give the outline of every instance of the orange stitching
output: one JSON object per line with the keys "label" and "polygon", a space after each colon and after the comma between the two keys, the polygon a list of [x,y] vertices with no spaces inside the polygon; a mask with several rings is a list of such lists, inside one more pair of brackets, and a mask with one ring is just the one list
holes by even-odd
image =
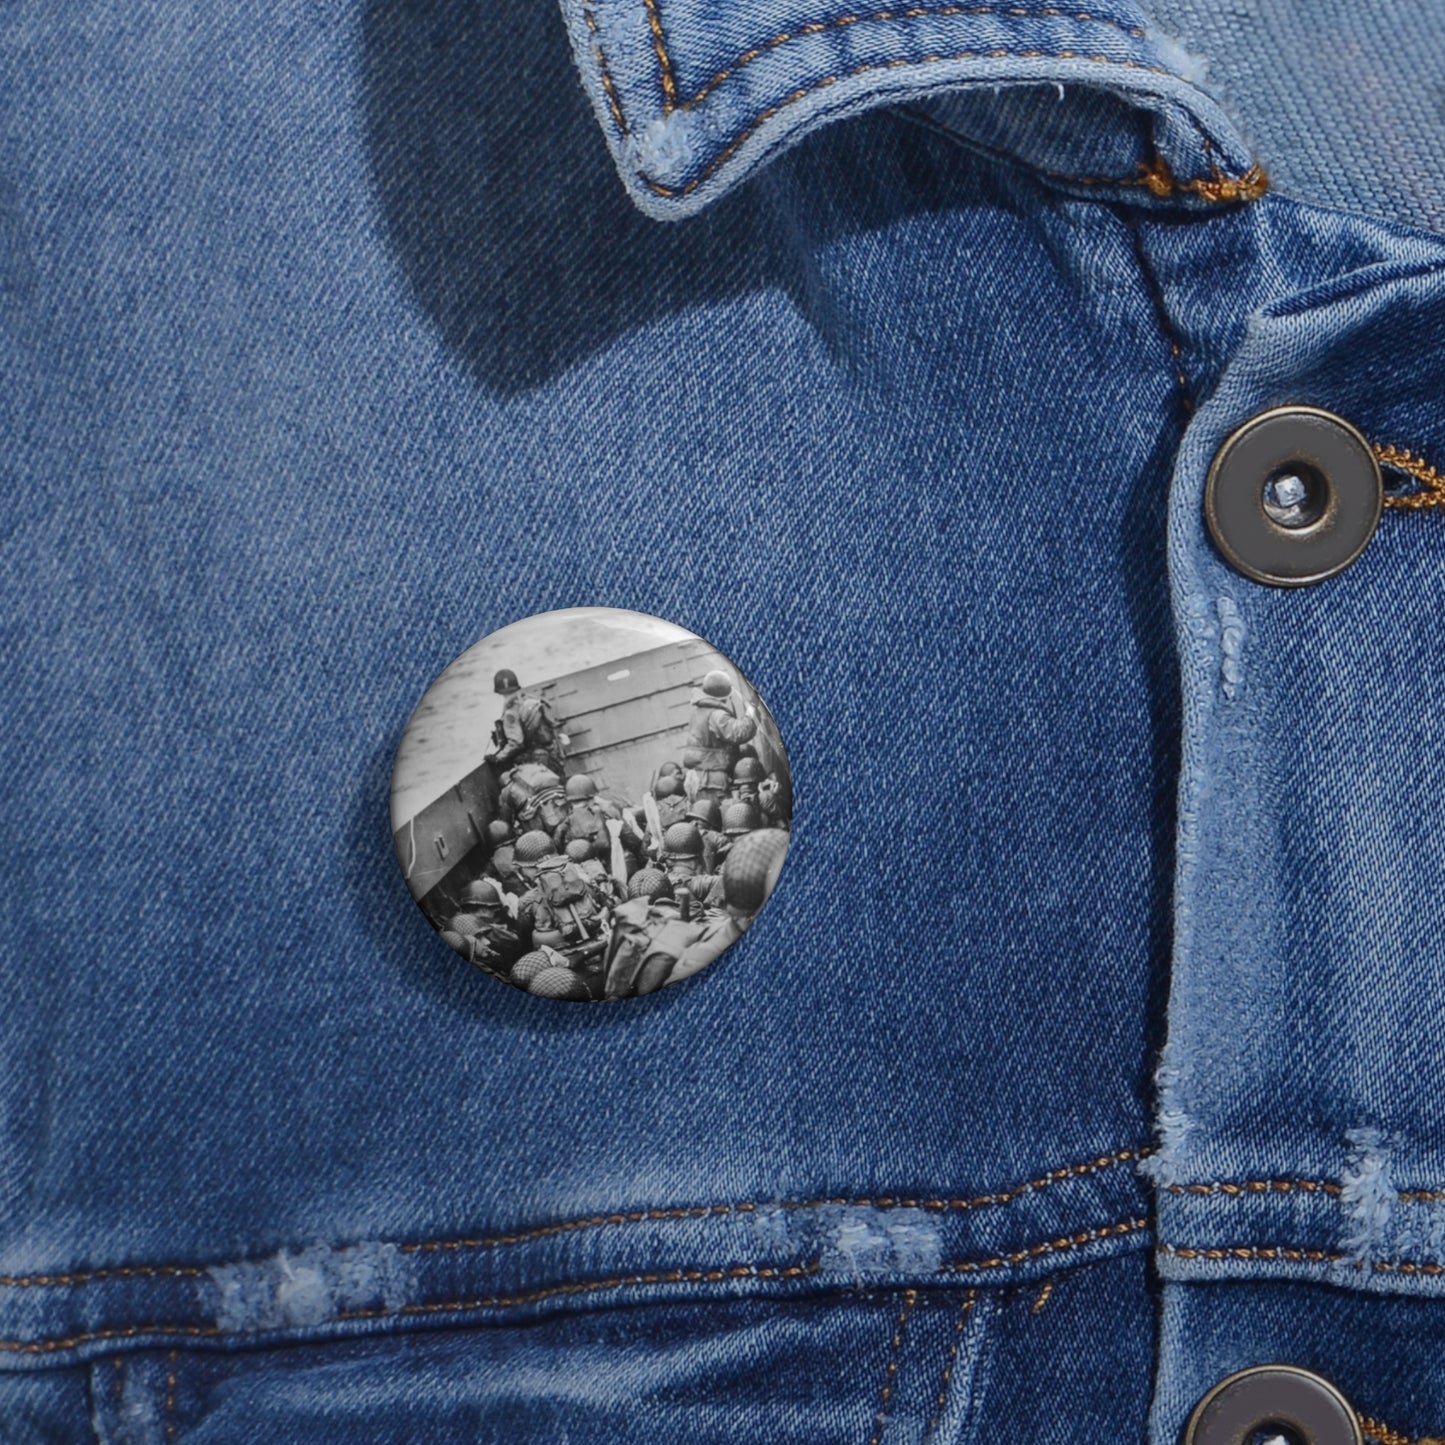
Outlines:
{"label": "orange stitching", "polygon": [[887,1408],[893,1392],[899,1363],[899,1355],[904,1337],[907,1319],[917,1300],[918,1293],[917,1289],[908,1289],[904,1294],[894,1333],[890,1345],[888,1361],[878,1409],[876,1413],[876,1426],[869,1445],[879,1445],[887,1422]]}
{"label": "orange stitching", "polygon": [[1164,156],[1156,154],[1151,163],[1142,167],[1142,182],[1156,197],[1165,198],[1181,192],[1193,193],[1206,201],[1217,204],[1256,200],[1269,189],[1269,176],[1257,162],[1238,177],[1228,176],[1211,158],[1209,178],[1198,178],[1181,182],[1174,176]]}
{"label": "orange stitching", "polygon": [[151,1334],[192,1337],[219,1337],[224,1332],[217,1326],[196,1326],[161,1324],[151,1324],[105,1329],[81,1333],[67,1338],[29,1342],[0,1340],[0,1351],[22,1354],[43,1354],[77,1347],[81,1345],[98,1341],[125,1339]]}
{"label": "orange stitching", "polygon": [[1362,1414],[1356,1414],[1363,1433],[1379,1442],[1379,1445],[1442,1445],[1441,1439],[1434,1437],[1423,1437],[1418,1440],[1413,1440],[1380,1422]]}
{"label": "orange stitching", "polygon": [[1035,1316],[1046,1307],[1055,1289],[1055,1280],[1050,1277],[1045,1283],[1037,1298],[1031,1308],[1030,1313]]}
{"label": "orange stitching", "polygon": [[616,90],[601,47],[598,26],[590,4],[584,4],[583,13],[592,41],[592,46],[599,68],[600,76],[608,101],[611,113],[620,133],[625,136],[628,132]]}
{"label": "orange stitching", "polygon": [[1137,1218],[1117,1224],[1101,1227],[1074,1235],[1039,1244],[1018,1252],[980,1260],[949,1263],[940,1267],[940,1272],[957,1273],[970,1273],[1018,1264],[1053,1253],[1076,1249],[1097,1241],[1129,1234],[1150,1228],[1149,1219]]}
{"label": "orange stitching", "polygon": [[676,89],[671,58],[667,50],[656,0],[645,0],[649,24],[652,33],[654,49],[659,61],[661,82],[664,93],[663,114],[669,114],[676,106]]}
{"label": "orange stitching", "polygon": [[1311,1179],[1265,1179],[1236,1182],[1220,1182],[1189,1184],[1172,1184],[1167,1186],[1167,1192],[1176,1194],[1208,1195],[1218,1193],[1234,1199],[1249,1193],[1321,1192],[1333,1196],[1340,1196],[1343,1187],[1335,1182]]}
{"label": "orange stitching", "polygon": [[947,1404],[948,1393],[964,1329],[976,1302],[978,1290],[974,1289],[967,1294],[957,1318],[936,1398],[936,1409],[924,1432],[924,1439],[930,1437],[941,1419]]}
{"label": "orange stitching", "polygon": [[177,1377],[176,1364],[179,1352],[171,1350],[168,1357],[170,1368],[168,1375],[163,1407],[163,1417],[165,1424],[165,1439],[170,1440],[174,1439],[176,1427],[174,1418],[175,1394]]}
{"label": "orange stitching", "polygon": [[[1372,451],[1379,463],[1403,472],[1422,483],[1426,490],[1406,495],[1386,495],[1382,502],[1387,507],[1417,509],[1445,506],[1445,475],[1407,450],[1390,445],[1372,444]],[[1434,1198],[1445,1198],[1445,1191],[1432,1191]],[[1414,1191],[1419,1195],[1425,1191]]]}
{"label": "orange stitching", "polygon": [[[1159,1243],[1156,1248],[1159,1253],[1187,1260],[1280,1260],[1334,1264],[1352,1262],[1352,1256],[1345,1253],[1283,1246],[1182,1247]],[[1370,1261],[1369,1267],[1373,1272],[1434,1276],[1445,1275],[1445,1265],[1432,1261]],[[1353,1261],[1356,1269],[1366,1268],[1364,1262]]]}
{"label": "orange stitching", "polygon": [[99,1270],[59,1274],[40,1274],[17,1277],[0,1275],[0,1287],[13,1287],[22,1288],[64,1286],[88,1283],[112,1278],[161,1276],[193,1278],[205,1275],[208,1271],[200,1267],[173,1265],[141,1266],[107,1267]]}
{"label": "orange stitching", "polygon": [[[778,1207],[790,1210],[809,1210],[835,1206],[869,1207],[878,1209],[915,1208],[936,1212],[963,1211],[1011,1204],[1020,1198],[1066,1180],[1150,1157],[1154,1149],[1127,1149],[1055,1169],[1030,1181],[988,1194],[958,1199],[920,1199],[896,1196],[862,1197],[843,1196],[807,1201],[784,1201]],[[498,1249],[553,1236],[599,1227],[755,1212],[764,1205],[751,1201],[703,1206],[647,1209],[579,1218],[496,1236],[401,1243],[397,1248],[404,1253]],[[207,1268],[179,1265],[135,1265],[104,1268],[90,1271],[22,1276],[0,1276],[0,1286],[23,1288],[70,1286],[123,1277],[168,1277],[197,1278],[210,1274]]]}
{"label": "orange stitching", "polygon": [[901,10],[885,10],[863,15],[846,15],[832,20],[804,25],[793,31],[778,34],[743,53],[729,66],[718,72],[687,100],[675,108],[690,109],[700,104],[713,90],[754,60],[793,40],[863,23],[885,23],[921,18],[944,18],[966,15],[984,15],[1032,18],[1053,17],[1109,26],[1132,38],[1145,39],[1146,31],[1105,17],[1097,17],[1090,14],[1066,12],[1058,8],[1030,11],[1017,7],[947,4],[940,6],[914,6]]}
{"label": "orange stitching", "polygon": [[[681,186],[672,188],[638,173],[640,179],[653,193],[666,198],[685,197],[708,179],[763,125],[790,105],[817,91],[849,78],[875,70],[924,65],[975,58],[1028,58],[1071,59],[1164,75],[1174,75],[1165,68],[1132,61],[1070,51],[1053,52],[1035,49],[1016,51],[996,49],[987,51],[965,50],[949,55],[928,55],[915,60],[904,59],[866,63],[835,75],[829,75],[795,91],[759,113],[697,177]],[[1163,190],[1162,171],[1146,169],[1144,181],[1156,195],[1169,195],[1177,191],[1189,191],[1211,202],[1254,200],[1268,188],[1268,177],[1256,163],[1240,178],[1229,177],[1218,171],[1210,180],[1175,181],[1171,173]]]}
{"label": "orange stitching", "polygon": [[1445,1190],[1437,1189],[1412,1189],[1399,1192],[1398,1198],[1403,1202],[1440,1202],[1445,1201]]}
{"label": "orange stitching", "polygon": [[[1153,1149],[1127,1149],[1053,1170],[1023,1184],[970,1198],[950,1199],[891,1196],[863,1197],[840,1196],[808,1201],[783,1201],[776,1207],[797,1211],[841,1206],[882,1209],[909,1208],[938,1212],[962,1212],[985,1207],[1005,1206],[1026,1195],[1074,1177],[1080,1177],[1150,1156]],[[502,1248],[551,1236],[593,1228],[662,1220],[756,1212],[762,1206],[757,1201],[692,1207],[642,1210],[581,1218],[503,1235],[470,1239],[414,1242],[399,1246],[408,1253]]]}

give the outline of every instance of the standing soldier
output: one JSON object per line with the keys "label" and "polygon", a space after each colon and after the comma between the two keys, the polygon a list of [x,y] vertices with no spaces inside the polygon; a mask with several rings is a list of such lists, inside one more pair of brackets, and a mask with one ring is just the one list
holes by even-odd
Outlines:
{"label": "standing soldier", "polygon": [[693,697],[682,758],[683,764],[697,777],[697,786],[688,790],[694,796],[708,796],[720,802],[731,787],[731,771],[740,756],[740,747],[754,737],[758,727],[750,706],[738,715],[731,680],[723,671],[713,669],[704,676],[701,688]]}
{"label": "standing soldier", "polygon": [[559,740],[560,727],[544,697],[522,691],[515,672],[509,669],[500,669],[494,675],[494,692],[506,698],[502,716],[494,726],[493,736],[496,746],[487,756],[499,772],[522,763],[538,763],[561,777],[563,769]]}

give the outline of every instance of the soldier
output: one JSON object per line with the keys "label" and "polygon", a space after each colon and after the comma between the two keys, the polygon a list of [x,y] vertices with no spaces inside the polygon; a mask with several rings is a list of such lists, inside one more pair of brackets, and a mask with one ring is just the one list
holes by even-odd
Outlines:
{"label": "soldier", "polygon": [[721,809],[722,831],[731,841],[758,829],[761,825],[758,809],[752,803],[740,801],[730,801]]}
{"label": "soldier", "polygon": [[704,677],[701,688],[693,697],[682,761],[696,779],[696,786],[688,789],[695,796],[705,795],[721,801],[731,787],[731,771],[740,756],[740,747],[751,740],[758,729],[750,703],[738,716],[731,680],[721,670],[712,670]]}
{"label": "soldier", "polygon": [[559,744],[560,727],[544,697],[522,691],[516,675],[511,669],[501,669],[494,675],[494,692],[506,698],[503,712],[493,729],[494,748],[487,756],[499,773],[522,762],[539,764],[560,776],[564,769]]}
{"label": "soldier", "polygon": [[543,832],[525,834],[517,846],[518,859],[525,874],[529,872],[536,882],[519,903],[518,918],[532,927],[534,944],[544,944],[566,953],[574,964],[582,957],[601,951],[605,920],[603,903],[611,901],[611,891],[603,895],[593,888],[582,868],[557,851]]}
{"label": "soldier", "polygon": [[695,909],[674,899],[672,886],[665,874],[651,867],[639,871],[629,883],[629,899],[614,908],[611,934],[603,970],[605,998],[628,997],[650,993],[666,981],[688,946],[694,942],[707,926]]}
{"label": "soldier", "polygon": [[663,982],[676,982],[693,974],[713,961],[746,931],[772,892],[785,860],[789,838],[788,832],[777,829],[759,829],[737,839],[724,865],[720,879],[722,898],[722,911],[709,916],[705,928],[683,952]]}
{"label": "soldier", "polygon": [[705,871],[709,874],[717,874],[732,842],[722,830],[722,815],[717,801],[709,797],[699,797],[689,806],[684,819],[695,824],[702,838]]}
{"label": "soldier", "polygon": [[526,886],[516,866],[510,826],[504,820],[495,819],[487,827],[487,837],[492,849],[485,871],[500,883],[506,892],[518,897],[526,890]]}
{"label": "soldier", "polygon": [[[452,918],[444,935],[449,943],[476,965],[505,978],[516,961],[526,949],[527,930],[509,919],[498,883],[484,877],[469,883],[461,895],[461,910]],[[462,939],[463,947],[458,948],[453,936]]]}
{"label": "soldier", "polygon": [[737,801],[749,803],[758,808],[763,823],[770,827],[786,827],[788,822],[786,802],[783,788],[776,776],[766,772],[761,762],[754,756],[742,756],[732,770],[733,787],[729,797]]}
{"label": "soldier", "polygon": [[714,886],[715,879],[706,869],[702,836],[695,823],[683,821],[670,826],[664,835],[662,866],[677,896],[696,900],[700,903],[708,897]]}
{"label": "soldier", "polygon": [[655,786],[654,795],[657,801],[659,814],[664,832],[676,824],[684,821],[690,803],[683,790],[681,779],[670,775],[660,776]]}
{"label": "soldier", "polygon": [[539,828],[550,835],[567,819],[567,805],[561,776],[534,762],[519,765],[506,775],[499,800],[499,808],[504,819],[511,823],[519,834]]}
{"label": "soldier", "polygon": [[645,840],[624,810],[599,794],[594,779],[584,774],[577,774],[567,780],[566,797],[571,811],[552,836],[559,850],[566,850],[571,841],[582,840],[589,844],[591,857],[605,861],[611,858],[611,834],[607,826],[609,820],[622,822],[622,842],[628,870],[632,871],[637,865]]}
{"label": "soldier", "polygon": [[580,869],[597,897],[610,901],[624,896],[602,862],[595,854],[593,845],[583,838],[577,838],[566,843],[563,851],[567,859]]}

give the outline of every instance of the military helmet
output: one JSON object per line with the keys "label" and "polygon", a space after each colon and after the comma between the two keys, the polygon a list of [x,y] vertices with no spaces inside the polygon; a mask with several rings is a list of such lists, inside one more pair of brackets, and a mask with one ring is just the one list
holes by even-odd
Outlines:
{"label": "military helmet", "polygon": [[722,831],[731,837],[751,832],[759,827],[760,821],[757,810],[751,803],[735,801],[727,804],[722,810]]}
{"label": "military helmet", "polygon": [[514,855],[515,861],[519,863],[534,863],[552,853],[554,849],[552,841],[545,831],[534,830],[525,833],[519,838],[515,846]]}
{"label": "military helmet", "polygon": [[552,966],[535,975],[530,982],[528,991],[537,996],[568,1000],[587,1000],[590,996],[586,984],[571,968],[563,966]]}
{"label": "military helmet", "polygon": [[520,684],[514,671],[505,668],[497,671],[494,676],[494,693],[505,695],[509,695],[520,690]]}
{"label": "military helmet", "polygon": [[721,815],[718,802],[709,796],[701,795],[693,802],[684,815],[685,819],[695,822],[701,828],[717,831],[721,829]]}
{"label": "military helmet", "polygon": [[453,915],[447,926],[447,930],[465,938],[473,936],[481,930],[482,922],[474,914],[463,912]]}
{"label": "military helmet", "polygon": [[702,682],[702,690],[706,695],[719,698],[728,696],[732,690],[732,683],[728,675],[720,670],[711,670],[705,676]]}
{"label": "military helmet", "polygon": [[566,785],[566,796],[569,802],[575,802],[588,800],[596,796],[597,786],[594,780],[587,774],[576,774],[568,779]]}
{"label": "military helmet", "polygon": [[450,948],[459,953],[465,954],[469,953],[467,937],[448,929],[442,929],[439,936]]}
{"label": "military helmet", "polygon": [[644,868],[635,873],[629,882],[628,895],[630,899],[641,897],[651,899],[672,896],[672,885],[666,875],[660,871],[652,868]]}
{"label": "military helmet", "polygon": [[755,913],[767,899],[782,868],[790,837],[785,831],[777,829],[761,829],[749,833],[735,842],[722,868],[724,899],[728,906],[744,913]]}
{"label": "military helmet", "polygon": [[501,905],[500,889],[498,884],[488,878],[478,878],[467,884],[461,895],[461,903],[470,907],[496,907]]}
{"label": "military helmet", "polygon": [[675,857],[697,857],[702,855],[703,849],[701,836],[695,824],[687,821],[681,821],[668,828],[663,837],[663,849],[669,855]]}
{"label": "military helmet", "polygon": [[682,792],[682,787],[678,779],[670,775],[660,776],[654,788],[654,796],[659,799],[670,797]]}
{"label": "military helmet", "polygon": [[495,819],[487,825],[487,838],[494,848],[508,841],[512,835],[511,829],[507,822],[501,819]]}
{"label": "military helmet", "polygon": [[766,776],[764,768],[756,757],[741,757],[734,766],[732,776],[735,781],[741,783],[756,782],[760,781]]}
{"label": "military helmet", "polygon": [[554,957],[543,950],[537,950],[521,956],[512,967],[510,976],[512,981],[525,989],[536,975],[555,966]]}
{"label": "military helmet", "polygon": [[586,839],[573,839],[567,843],[565,852],[568,859],[575,863],[581,863],[593,857],[593,847]]}
{"label": "military helmet", "polygon": [[669,776],[681,779],[685,773],[681,764],[672,760],[661,763],[657,770],[657,777],[660,778]]}

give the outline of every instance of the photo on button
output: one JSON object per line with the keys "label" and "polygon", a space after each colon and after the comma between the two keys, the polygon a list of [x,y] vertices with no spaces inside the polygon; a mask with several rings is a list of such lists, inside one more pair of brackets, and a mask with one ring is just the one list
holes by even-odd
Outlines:
{"label": "photo on button", "polygon": [[590,606],[537,614],[486,635],[447,667],[423,696],[404,729],[392,773],[391,822],[396,853],[410,892],[443,940],[463,959],[494,978],[543,998],[579,1001],[614,1000],[646,994],[691,976],[713,962],[749,928],[775,887],[786,854],[792,819],[792,775],[777,724],[758,693],[725,655],[691,632],[649,614]]}

